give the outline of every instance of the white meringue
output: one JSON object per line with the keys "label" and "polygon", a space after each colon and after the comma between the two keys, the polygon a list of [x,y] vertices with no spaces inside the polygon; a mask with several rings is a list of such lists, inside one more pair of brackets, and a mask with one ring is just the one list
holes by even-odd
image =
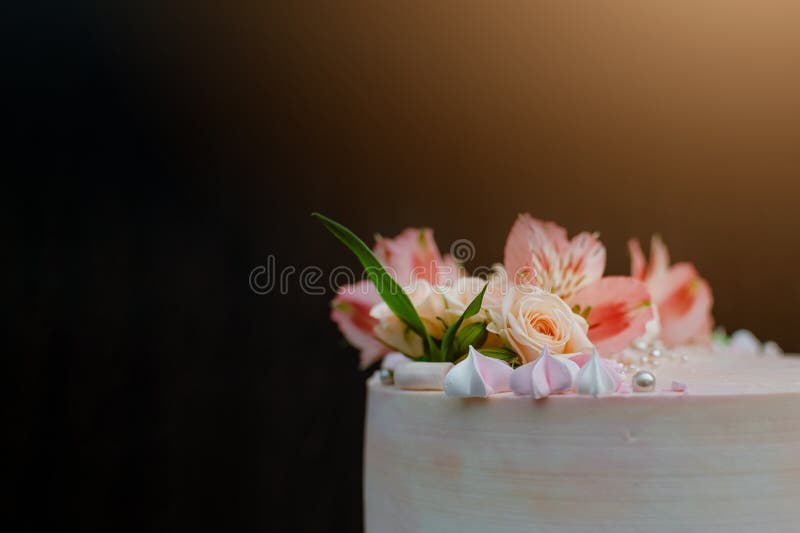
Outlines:
{"label": "white meringue", "polygon": [[733,351],[750,354],[760,354],[762,350],[761,342],[758,339],[753,333],[745,329],[740,329],[731,334],[729,348]]}
{"label": "white meringue", "polygon": [[577,375],[576,382],[576,386],[578,394],[596,396],[610,393],[615,390],[617,383],[607,367],[602,361],[599,356],[596,349],[593,349],[591,357],[588,361],[580,370]]}
{"label": "white meringue", "polygon": [[462,361],[453,367],[447,375],[444,382],[444,390],[446,395],[450,397],[486,397],[494,393],[510,391],[510,379],[512,371],[511,367],[503,361],[485,356],[470,346],[468,356]]}

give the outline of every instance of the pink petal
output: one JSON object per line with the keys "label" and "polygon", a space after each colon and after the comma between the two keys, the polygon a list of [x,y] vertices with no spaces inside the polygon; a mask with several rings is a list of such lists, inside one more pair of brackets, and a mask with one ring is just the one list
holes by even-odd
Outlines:
{"label": "pink petal", "polygon": [[648,278],[660,275],[667,272],[670,262],[670,258],[668,250],[665,244],[659,235],[653,235],[651,239],[650,252],[650,261],[648,273]]}
{"label": "pink petal", "polygon": [[441,262],[438,266],[438,272],[436,284],[448,286],[452,287],[456,283],[459,278],[467,275],[466,271],[463,266],[458,263],[449,253],[443,257]]}
{"label": "pink petal", "polygon": [[363,370],[389,352],[389,348],[376,338],[373,333],[373,329],[377,322],[369,313],[371,308],[382,300],[370,281],[362,281],[354,285],[350,285],[340,288],[337,295],[331,303],[331,318],[351,345],[360,350],[360,366]]}
{"label": "pink petal", "polygon": [[566,229],[552,222],[544,222],[534,218],[527,214],[520,214],[511,229],[507,238],[504,251],[504,264],[512,281],[517,281],[520,274],[527,272],[531,262],[531,254],[546,247],[556,250],[567,246],[568,241]]}
{"label": "pink petal", "polygon": [[583,309],[592,306],[588,318],[589,325],[588,336],[600,353],[609,356],[619,352],[645,333],[646,325],[653,317],[650,292],[644,282],[631,277],[619,276],[608,276],[597,281],[581,290],[567,302],[572,306],[578,305]]}
{"label": "pink petal", "polygon": [[582,287],[601,277],[605,267],[606,255],[604,246],[594,235],[586,232],[581,233],[569,240],[565,229],[551,222],[544,222],[525,214],[520,215],[512,227],[506,242],[504,253],[504,263],[511,280],[516,283],[522,282],[535,284],[546,290],[551,290],[561,297],[567,298]]}
{"label": "pink petal", "polygon": [[436,267],[441,261],[441,256],[434,240],[432,230],[428,228],[407,228],[394,238],[379,238],[374,248],[374,252],[379,259],[396,277],[399,284],[406,286],[418,279],[428,281],[432,283],[436,283]]}
{"label": "pink petal", "polygon": [[638,239],[630,239],[628,242],[628,247],[631,258],[631,277],[641,280],[644,280],[646,275],[646,259],[643,253]]}
{"label": "pink petal", "polygon": [[713,303],[713,298],[710,287],[706,281],[700,277],[693,265],[686,263],[678,263],[670,268],[667,274],[659,280],[657,302],[662,328],[661,337],[666,344],[672,346],[678,345],[693,339],[704,336],[708,333],[709,317]]}

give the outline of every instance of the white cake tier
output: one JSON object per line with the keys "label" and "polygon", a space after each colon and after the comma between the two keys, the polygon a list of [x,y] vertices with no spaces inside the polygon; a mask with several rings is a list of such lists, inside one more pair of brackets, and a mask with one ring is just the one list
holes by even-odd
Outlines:
{"label": "white cake tier", "polygon": [[671,363],[656,370],[659,392],[675,378],[688,383],[688,394],[667,392],[620,394],[597,398],[572,394],[535,400],[504,393],[485,399],[451,399],[437,391],[407,391],[381,384],[375,376],[369,380],[365,451],[365,520],[367,532],[428,531],[432,532],[577,531],[681,531],[800,531],[800,358],[727,354],[694,354],[688,364]]}

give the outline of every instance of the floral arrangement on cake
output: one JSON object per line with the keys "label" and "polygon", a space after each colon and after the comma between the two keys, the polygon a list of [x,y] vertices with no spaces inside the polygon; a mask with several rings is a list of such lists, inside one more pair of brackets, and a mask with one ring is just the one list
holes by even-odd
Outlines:
{"label": "floral arrangement on cake", "polygon": [[[553,395],[574,393],[593,396],[655,391],[655,370],[662,362],[680,365],[696,355],[702,357],[721,351],[736,354],[780,355],[783,351],[772,341],[762,343],[746,329],[729,335],[713,328],[711,288],[690,262],[671,264],[667,247],[657,235],[651,239],[649,261],[636,239],[628,241],[631,269],[629,276],[605,276],[606,250],[595,233],[582,232],[570,238],[565,228],[521,213],[513,224],[505,243],[503,262],[487,270],[487,275],[470,275],[454,255],[442,255],[429,228],[408,228],[392,239],[378,236],[372,249],[342,224],[315,213],[324,226],[354,253],[364,268],[368,279],[339,288],[330,315],[348,341],[359,350],[362,369],[381,360],[380,383],[415,390],[443,390],[448,397],[484,397],[508,391],[538,399]],[[665,392],[686,394],[687,383],[673,380]]]}
{"label": "floral arrangement on cake", "polygon": [[352,250],[362,263],[369,279],[340,288],[332,303],[332,318],[348,341],[360,351],[361,367],[367,367],[391,352],[399,352],[416,361],[437,362],[458,362],[468,356],[470,345],[485,357],[499,359],[514,367],[536,361],[546,347],[550,356],[573,356],[595,350],[605,359],[625,360],[627,350],[710,342],[713,324],[711,312],[713,300],[710,287],[691,263],[670,264],[668,249],[658,236],[652,237],[648,262],[637,239],[630,240],[631,270],[630,276],[605,276],[606,250],[596,233],[582,232],[570,238],[565,228],[521,213],[516,219],[505,242],[503,263],[495,265],[487,277],[473,277],[451,255],[441,255],[430,229],[408,228],[393,238],[379,237],[372,249],[341,224],[318,214],[314,214],[331,232]]}

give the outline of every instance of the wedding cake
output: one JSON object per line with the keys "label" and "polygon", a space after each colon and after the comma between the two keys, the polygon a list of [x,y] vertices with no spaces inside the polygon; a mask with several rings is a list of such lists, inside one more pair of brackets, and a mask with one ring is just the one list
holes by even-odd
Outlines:
{"label": "wedding cake", "polygon": [[381,368],[368,380],[364,484],[365,524],[367,532],[434,531],[798,531],[800,522],[800,360],[784,356],[775,342],[761,343],[750,332],[713,330],[711,287],[690,263],[671,264],[666,247],[658,236],[651,241],[649,262],[635,239],[629,242],[632,269],[629,276],[605,276],[605,249],[595,234],[581,233],[571,239],[559,225],[520,214],[506,241],[503,263],[468,276],[457,253],[441,255],[429,229],[408,229],[395,238],[380,238],[372,250],[342,225],[316,215],[362,261],[369,279],[342,287],[332,303],[332,317],[350,343],[360,350],[363,368],[380,361]]}

